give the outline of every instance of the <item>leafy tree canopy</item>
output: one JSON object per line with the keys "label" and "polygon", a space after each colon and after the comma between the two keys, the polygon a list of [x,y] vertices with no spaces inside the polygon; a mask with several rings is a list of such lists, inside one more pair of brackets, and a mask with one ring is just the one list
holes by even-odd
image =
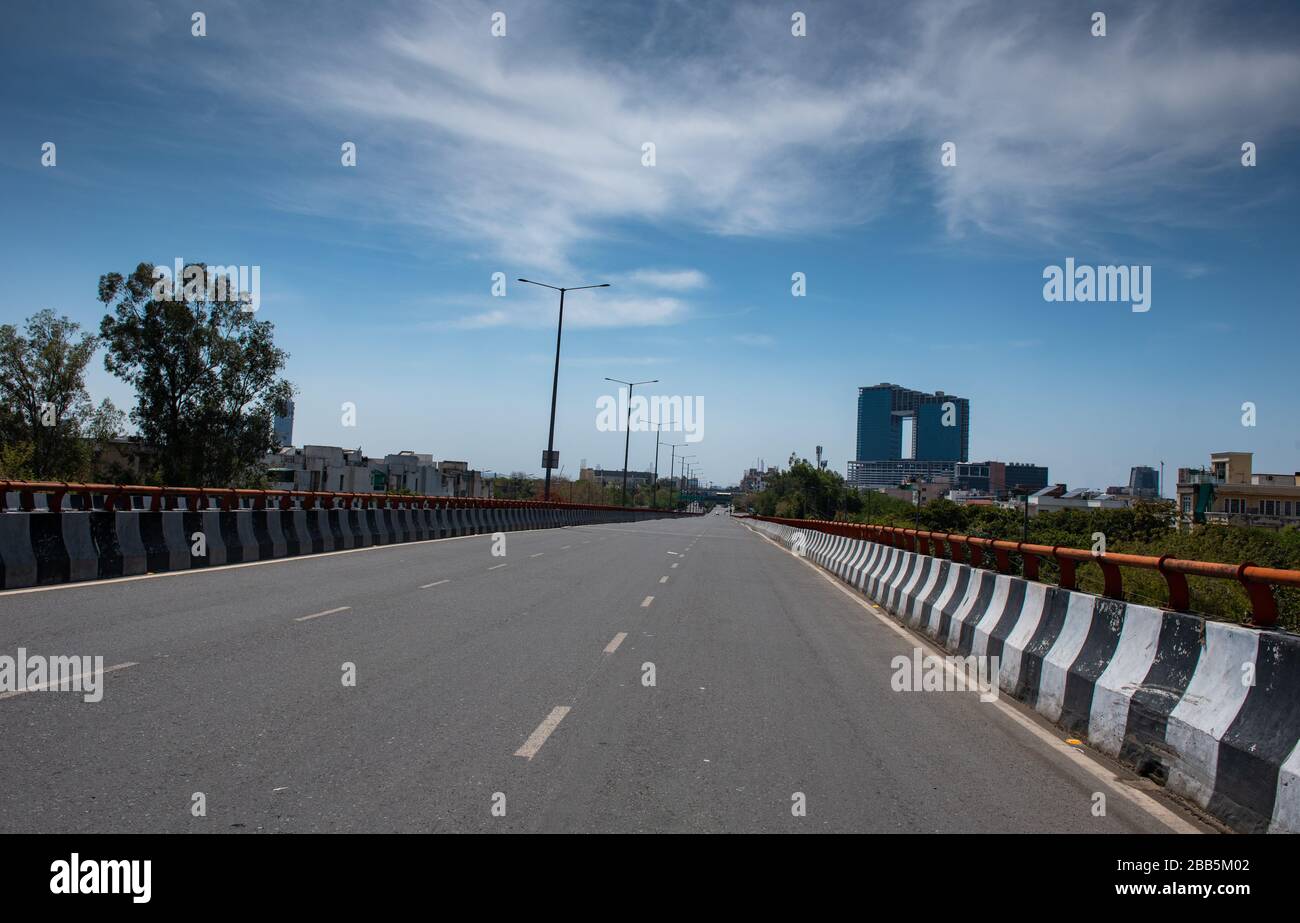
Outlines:
{"label": "leafy tree canopy", "polygon": [[288,355],[273,344],[273,324],[259,320],[235,292],[201,292],[185,301],[180,290],[164,298],[155,293],[154,266],[142,262],[128,278],[114,272],[100,277],[99,300],[110,308],[101,323],[101,335],[107,347],[106,369],[136,387],[137,403],[130,415],[145,441],[159,447],[160,481],[181,486],[236,486],[257,481],[265,454],[273,448],[272,415],[286,412],[293,386],[280,377]]}

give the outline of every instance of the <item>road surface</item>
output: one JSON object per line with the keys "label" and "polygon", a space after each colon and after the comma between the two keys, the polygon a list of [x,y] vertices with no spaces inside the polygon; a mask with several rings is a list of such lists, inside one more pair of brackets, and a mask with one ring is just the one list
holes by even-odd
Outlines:
{"label": "road surface", "polygon": [[[892,659],[917,644],[808,565],[733,519],[714,516],[507,534],[504,556],[494,556],[491,535],[408,544],[234,567],[0,594],[0,654],[103,655],[104,700],[88,704],[76,693],[35,691],[0,698],[0,831],[117,832],[589,831],[774,832],[1164,832],[1198,825],[1177,807],[1139,792],[1131,775],[1069,747],[1019,705],[983,703],[971,693],[902,693],[891,690]],[[1096,792],[1106,796],[1105,816],[1095,816]]]}

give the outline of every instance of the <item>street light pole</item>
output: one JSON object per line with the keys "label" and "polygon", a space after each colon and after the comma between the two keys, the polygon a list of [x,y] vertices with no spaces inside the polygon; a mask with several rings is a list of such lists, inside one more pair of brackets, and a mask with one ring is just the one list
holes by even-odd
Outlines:
{"label": "street light pole", "polygon": [[628,386],[628,405],[625,428],[625,455],[622,482],[622,505],[627,506],[627,469],[629,457],[630,437],[630,418],[633,387],[638,384],[658,383],[658,380],[631,382],[606,377],[605,380]]}
{"label": "street light pole", "polygon": [[608,283],[575,287],[558,287],[525,279],[520,277],[517,281],[554,290],[560,292],[559,315],[557,327],[556,353],[553,377],[553,382],[548,441],[546,453],[544,460],[545,476],[544,499],[550,500],[551,472],[554,461],[554,435],[558,386],[558,377],[563,318],[564,296],[567,291],[609,287]]}
{"label": "street light pole", "polygon": [[669,486],[668,507],[670,510],[674,508],[673,503],[673,488],[675,468],[675,449],[682,446],[684,444],[672,443],[665,443],[671,447],[670,459]]}
{"label": "street light pole", "polygon": [[653,470],[652,479],[652,496],[651,509],[657,509],[657,467],[660,443],[661,429],[661,423],[655,423],[656,437],[656,445]]}

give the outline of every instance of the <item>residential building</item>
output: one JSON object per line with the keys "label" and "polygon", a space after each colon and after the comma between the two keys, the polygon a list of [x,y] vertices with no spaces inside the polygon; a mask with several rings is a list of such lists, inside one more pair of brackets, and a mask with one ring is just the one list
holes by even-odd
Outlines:
{"label": "residential building", "polygon": [[266,459],[268,481],[275,487],[317,491],[368,492],[382,488],[382,478],[377,487],[375,481],[376,466],[371,459],[366,458],[360,448],[349,449],[333,446],[306,445],[300,448],[288,446],[269,454]]}
{"label": "residential building", "polygon": [[1289,474],[1253,473],[1253,452],[1218,452],[1211,455],[1209,467],[1201,469],[1179,468],[1177,482],[1177,501],[1180,520],[1185,523],[1206,522],[1273,527],[1300,524],[1300,472]]}
{"label": "residential building", "polygon": [[366,457],[361,449],[308,445],[300,448],[288,447],[267,455],[268,479],[273,486],[304,490],[323,490],[347,492],[373,492],[400,491],[429,496],[492,497],[492,479],[484,477],[481,471],[470,469],[465,461],[435,461],[429,454],[406,451],[388,455],[381,459]]}

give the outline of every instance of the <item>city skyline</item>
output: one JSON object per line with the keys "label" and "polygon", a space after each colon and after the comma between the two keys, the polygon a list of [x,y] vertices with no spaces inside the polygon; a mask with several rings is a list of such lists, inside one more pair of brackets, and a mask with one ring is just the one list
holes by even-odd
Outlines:
{"label": "city skyline", "polygon": [[[522,274],[563,285],[610,281],[612,289],[573,295],[567,307],[555,442],[567,476],[581,461],[620,468],[623,433],[600,432],[595,423],[607,377],[658,378],[657,394],[703,397],[709,404],[707,435],[696,448],[705,479],[730,484],[758,458],[811,457],[817,444],[840,475],[855,452],[855,389],[883,380],[963,395],[975,405],[968,457],[1036,461],[1069,485],[1123,484],[1132,465],[1197,466],[1213,451],[1252,451],[1261,471],[1300,470],[1300,412],[1288,399],[1296,296],[1284,272],[1295,243],[1298,65],[1288,48],[1300,27],[1286,4],[1263,4],[1248,23],[1214,7],[1155,4],[1132,18],[1115,10],[1106,38],[1094,38],[1078,4],[1023,5],[1011,30],[990,5],[826,6],[810,12],[806,37],[791,37],[787,11],[708,4],[668,15],[631,4],[511,10],[507,36],[491,36],[488,9],[474,4],[402,5],[400,33],[340,4],[305,29],[302,12],[209,4],[206,37],[191,36],[189,13],[141,1],[70,20],[53,4],[16,17],[3,142],[8,324],[48,307],[94,331],[104,310],[94,298],[99,275],[179,259],[261,267],[259,317],[274,322],[296,393],[295,443],[358,446],[375,456],[410,448],[494,470],[540,472],[554,343],[555,301],[512,281]],[[1047,300],[1045,271],[1073,264],[1150,267],[1145,312],[1127,303]],[[90,391],[129,409],[133,394],[94,362]],[[1123,87],[1131,104],[1095,120],[1086,105]],[[634,432],[629,468],[652,465],[653,438]],[[1242,142],[1258,145],[1258,167],[1242,166]],[[1013,114],[995,102],[1013,87],[1022,103]],[[340,425],[342,403],[356,404],[356,427]],[[42,166],[44,143],[57,144],[57,165]],[[941,145],[955,143],[956,165],[942,166]],[[1207,357],[1228,365],[1223,376],[1206,374]],[[340,163],[347,142],[355,144],[356,167]],[[1255,426],[1241,425],[1246,402],[1257,408]],[[655,166],[642,166],[646,142],[655,143]]]}

